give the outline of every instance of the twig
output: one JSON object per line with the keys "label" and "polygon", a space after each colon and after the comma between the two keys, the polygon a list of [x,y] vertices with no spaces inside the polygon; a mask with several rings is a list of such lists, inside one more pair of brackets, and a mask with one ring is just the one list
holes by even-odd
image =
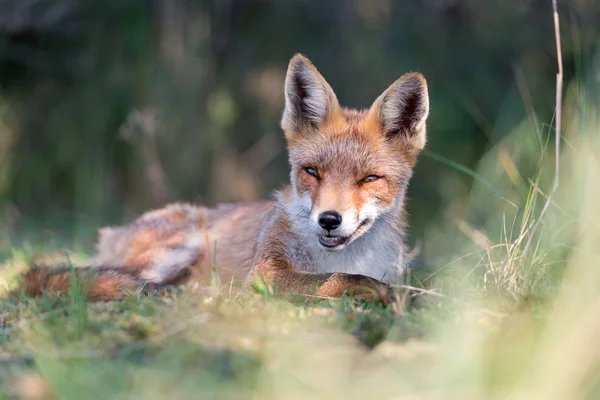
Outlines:
{"label": "twig", "polygon": [[412,291],[424,294],[428,294],[437,297],[441,297],[445,298],[448,297],[444,295],[439,292],[435,289],[426,289],[404,284],[395,284],[391,287],[405,289],[408,291]]}
{"label": "twig", "polygon": [[557,7],[557,0],[552,0],[555,36],[558,70],[556,77],[555,124],[555,169],[553,186],[549,194],[537,220],[532,227],[529,237],[523,252],[526,253],[530,247],[536,231],[552,201],[552,199],[559,186],[560,158],[560,142],[562,115],[562,99],[563,77],[563,69],[561,45],[560,39],[559,18]]}
{"label": "twig", "polygon": [[425,289],[413,286],[407,285],[390,285],[394,288],[404,289],[408,291],[416,292],[422,295],[430,295],[434,297],[442,298],[461,304],[470,308],[475,311],[492,316],[498,318],[502,318],[507,317],[505,313],[496,312],[488,309],[476,306],[462,299],[457,298],[446,295],[439,292],[433,289]]}

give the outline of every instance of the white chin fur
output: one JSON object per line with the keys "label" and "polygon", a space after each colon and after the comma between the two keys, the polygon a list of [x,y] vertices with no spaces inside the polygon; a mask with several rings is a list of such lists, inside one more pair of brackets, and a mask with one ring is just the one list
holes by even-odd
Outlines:
{"label": "white chin fur", "polygon": [[345,249],[346,248],[346,244],[342,244],[338,246],[334,247],[328,247],[324,246],[320,243],[319,242],[319,247],[324,250],[328,252],[333,252],[331,253],[339,252]]}

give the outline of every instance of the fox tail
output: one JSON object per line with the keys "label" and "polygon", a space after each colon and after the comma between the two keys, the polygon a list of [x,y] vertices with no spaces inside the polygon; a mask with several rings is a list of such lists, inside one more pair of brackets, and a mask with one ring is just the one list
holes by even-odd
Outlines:
{"label": "fox tail", "polygon": [[44,266],[34,266],[23,275],[19,292],[30,297],[39,297],[45,292],[60,294],[68,293],[77,284],[80,288],[85,298],[94,301],[108,301],[121,299],[135,291],[148,291],[155,288],[139,277],[136,272],[124,268],[102,267],[73,267],[66,265],[55,265],[50,267]]}

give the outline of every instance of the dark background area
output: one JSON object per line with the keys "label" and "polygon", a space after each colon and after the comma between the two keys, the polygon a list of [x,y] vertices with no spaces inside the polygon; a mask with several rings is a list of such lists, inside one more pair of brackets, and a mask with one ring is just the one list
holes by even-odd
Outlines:
{"label": "dark background area", "polygon": [[[431,102],[427,150],[473,170],[482,156],[533,111],[544,124],[550,124],[554,107],[556,59],[551,2],[544,0],[309,1],[225,0],[200,1],[168,0],[91,1],[79,0],[0,0],[0,216],[5,243],[26,240],[92,243],[97,226],[123,222],[148,209],[174,200],[208,203],[254,200],[264,197],[287,182],[287,160],[279,121],[283,105],[283,82],[288,60],[295,52],[302,52],[316,64],[345,106],[367,107],[385,88],[406,71],[420,70],[428,80]],[[429,224],[437,222],[451,203],[466,201],[473,178],[425,154],[421,158],[410,189],[411,239],[418,242]],[[566,84],[576,76],[588,76],[600,34],[600,4],[597,0],[559,1]]]}

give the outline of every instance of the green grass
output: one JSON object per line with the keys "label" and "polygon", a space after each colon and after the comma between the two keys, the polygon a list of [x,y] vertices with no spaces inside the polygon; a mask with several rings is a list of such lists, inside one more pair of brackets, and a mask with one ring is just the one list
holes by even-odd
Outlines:
{"label": "green grass", "polygon": [[35,398],[37,394],[51,393],[54,398],[187,398],[359,398],[366,396],[390,398],[405,395],[431,399],[444,392],[444,398],[481,398],[515,385],[525,373],[533,357],[531,346],[536,337],[542,337],[548,311],[547,303],[534,301],[509,310],[490,310],[463,298],[454,298],[424,289],[398,290],[398,300],[389,306],[350,299],[287,301],[274,297],[270,291],[229,295],[227,291],[197,289],[173,290],[166,296],[131,296],[122,301],[105,303],[86,303],[74,278],[69,296],[15,297],[0,302],[0,393],[8,398]]}
{"label": "green grass", "polygon": [[[254,393],[269,396],[283,390],[302,396],[311,396],[325,390],[333,390],[338,383],[326,376],[338,369],[347,370],[349,366],[385,343],[402,347],[409,340],[421,342],[427,334],[428,320],[435,319],[440,310],[426,308],[416,309],[405,315],[398,315],[390,308],[373,304],[355,304],[349,298],[338,301],[312,301],[306,304],[294,303],[254,294],[242,294],[232,298],[216,293],[211,296],[176,291],[167,297],[131,297],[119,302],[88,304],[75,294],[61,298],[17,299],[3,302],[0,311],[2,318],[2,361],[0,372],[4,394],[8,395],[20,378],[35,372],[59,398],[79,398],[83,392],[94,398],[142,397],[162,399],[167,392],[171,398],[246,397]],[[281,381],[272,383],[270,376]]]}

